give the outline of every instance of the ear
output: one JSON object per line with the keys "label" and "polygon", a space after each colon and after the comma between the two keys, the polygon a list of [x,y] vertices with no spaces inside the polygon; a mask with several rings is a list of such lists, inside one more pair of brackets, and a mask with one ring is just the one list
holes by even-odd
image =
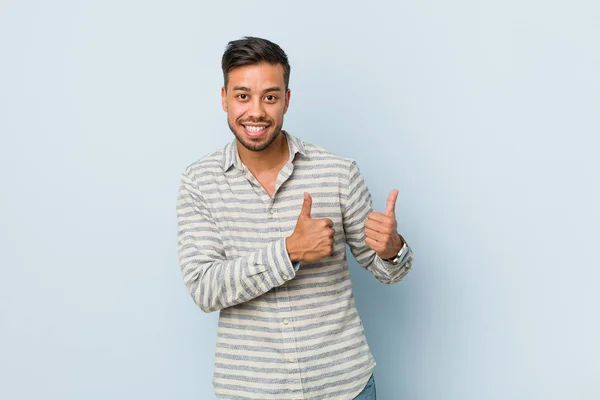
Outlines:
{"label": "ear", "polygon": [[287,111],[290,103],[291,92],[290,89],[287,89],[285,96],[284,115]]}
{"label": "ear", "polygon": [[224,85],[221,89],[221,93],[222,107],[225,112],[229,111],[228,110],[227,101],[227,93],[225,88]]}

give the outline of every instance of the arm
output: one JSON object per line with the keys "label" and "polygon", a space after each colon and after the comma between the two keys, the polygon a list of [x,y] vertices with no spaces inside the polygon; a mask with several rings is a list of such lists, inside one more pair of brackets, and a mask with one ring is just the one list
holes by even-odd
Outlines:
{"label": "arm", "polygon": [[195,303],[205,312],[215,311],[248,301],[261,295],[293,278],[295,274],[295,269],[286,250],[286,239],[282,238],[267,244],[264,248],[239,258],[227,260],[220,235],[207,206],[194,182],[184,172],[182,176],[177,203],[178,243],[179,260],[185,284]]}
{"label": "arm", "polygon": [[359,264],[371,272],[379,282],[390,284],[398,282],[411,270],[413,262],[413,255],[412,250],[407,244],[397,265],[382,260],[365,242],[364,225],[369,213],[373,211],[371,195],[355,161],[351,162],[348,179],[348,193],[343,202],[343,225],[346,237],[346,242],[350,247],[351,252]]}

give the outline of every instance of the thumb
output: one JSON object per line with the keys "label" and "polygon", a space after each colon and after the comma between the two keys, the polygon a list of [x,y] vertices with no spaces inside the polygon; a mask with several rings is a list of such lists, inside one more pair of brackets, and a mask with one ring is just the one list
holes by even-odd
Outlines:
{"label": "thumb", "polygon": [[304,199],[300,215],[306,218],[311,218],[312,199],[309,193],[308,192],[304,192]]}
{"label": "thumb", "polygon": [[386,215],[391,216],[395,216],[395,206],[399,191],[397,189],[393,189],[388,196],[386,204]]}

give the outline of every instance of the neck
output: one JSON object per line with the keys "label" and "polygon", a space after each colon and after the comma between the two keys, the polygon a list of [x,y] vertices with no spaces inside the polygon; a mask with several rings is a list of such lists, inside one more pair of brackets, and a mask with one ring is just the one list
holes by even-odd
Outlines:
{"label": "neck", "polygon": [[253,151],[247,149],[237,141],[236,142],[237,149],[240,159],[251,171],[259,173],[268,171],[279,168],[289,160],[289,151],[286,134],[282,131],[270,145],[265,149],[259,152]]}

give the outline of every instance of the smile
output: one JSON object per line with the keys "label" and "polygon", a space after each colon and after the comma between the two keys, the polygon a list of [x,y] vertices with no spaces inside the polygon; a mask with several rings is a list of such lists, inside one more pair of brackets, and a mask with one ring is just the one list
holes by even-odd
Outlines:
{"label": "smile", "polygon": [[259,126],[243,125],[247,133],[251,136],[259,136],[267,130],[265,129],[269,127],[267,126]]}

